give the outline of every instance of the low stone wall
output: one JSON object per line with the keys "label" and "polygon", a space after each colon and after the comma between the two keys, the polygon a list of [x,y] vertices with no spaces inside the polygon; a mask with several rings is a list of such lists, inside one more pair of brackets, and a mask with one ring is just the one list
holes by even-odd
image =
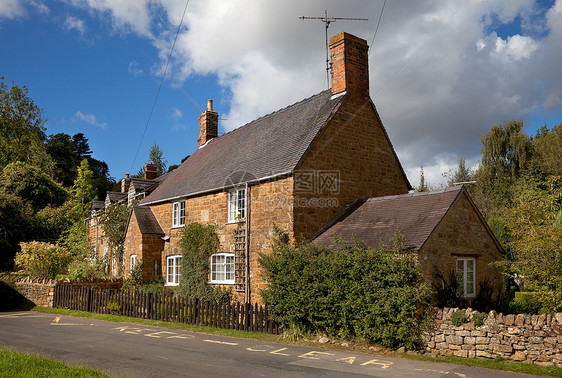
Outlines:
{"label": "low stone wall", "polygon": [[14,288],[18,292],[30,301],[34,303],[35,305],[43,307],[52,307],[54,296],[54,289],[56,284],[56,280],[46,279],[40,279],[22,278],[10,276],[0,276],[0,280],[4,281]]}
{"label": "low stone wall", "polygon": [[85,287],[96,287],[106,289],[119,289],[122,285],[122,279],[113,278],[107,279],[70,279],[66,278],[57,280],[45,279],[34,279],[27,277],[23,278],[21,277],[0,275],[0,280],[4,281],[37,306],[46,307],[52,307],[54,298],[55,285],[67,285]]}
{"label": "low stone wall", "polygon": [[433,330],[426,334],[426,353],[444,356],[495,358],[500,357],[511,360],[537,364],[543,366],[553,366],[562,367],[562,312],[554,315],[505,315],[490,311],[482,326],[476,327],[472,321],[472,316],[475,312],[470,309],[464,311],[469,322],[458,326],[452,325],[451,316],[457,309],[444,308],[443,310],[436,310],[434,321],[435,326]]}

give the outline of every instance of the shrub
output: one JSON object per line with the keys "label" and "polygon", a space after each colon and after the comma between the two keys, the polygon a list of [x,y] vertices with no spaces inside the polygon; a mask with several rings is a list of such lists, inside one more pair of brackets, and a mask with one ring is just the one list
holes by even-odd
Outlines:
{"label": "shrub", "polygon": [[92,261],[88,258],[79,257],[70,263],[68,270],[69,275],[73,278],[101,278],[106,277],[105,268],[107,262],[107,258],[97,258]]}
{"label": "shrub", "polygon": [[513,299],[509,304],[508,312],[515,314],[538,314],[543,306],[543,304],[541,300],[540,293],[534,292],[515,292],[515,295]]}
{"label": "shrub", "polygon": [[466,316],[465,311],[460,309],[455,311],[454,311],[452,315],[451,316],[451,320],[454,326],[459,326],[467,322],[468,320]]}
{"label": "shrub", "polygon": [[261,254],[259,260],[268,284],[261,294],[265,302],[272,307],[276,318],[287,331],[297,329],[304,332],[320,332],[336,338],[347,338],[360,337],[371,343],[377,343],[389,347],[403,346],[409,349],[419,346],[426,319],[425,305],[428,297],[428,292],[412,255],[401,250],[391,250],[384,248],[377,250],[367,248],[360,242],[349,244],[338,242],[337,248],[329,249],[312,244],[305,244],[295,247],[289,245],[276,229],[277,235],[272,254]]}
{"label": "shrub", "polygon": [[477,312],[472,315],[472,321],[475,326],[479,327],[483,325],[486,318],[487,318],[487,314],[485,313]]}
{"label": "shrub", "polygon": [[128,276],[123,280],[122,291],[129,292],[140,293],[141,289],[142,281],[143,265],[143,261],[137,263],[130,272]]}
{"label": "shrub", "polygon": [[230,297],[230,291],[209,284],[210,260],[211,255],[217,252],[220,245],[215,225],[206,225],[194,222],[185,226],[181,231],[180,245],[182,250],[182,261],[180,281],[178,291],[180,294],[189,298],[197,298],[206,300],[229,301]]}
{"label": "shrub", "polygon": [[42,242],[33,241],[26,243],[24,242],[20,243],[21,251],[16,254],[15,263],[22,268],[34,278],[48,278],[55,279],[57,275],[68,265],[72,258],[71,253],[65,248],[60,246]]}

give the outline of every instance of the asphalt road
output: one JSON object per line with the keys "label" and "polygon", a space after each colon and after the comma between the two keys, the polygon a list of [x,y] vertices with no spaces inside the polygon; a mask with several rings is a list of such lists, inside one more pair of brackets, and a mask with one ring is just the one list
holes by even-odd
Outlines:
{"label": "asphalt road", "polygon": [[137,324],[111,322],[29,311],[31,312],[0,312],[0,347],[8,347],[27,353],[38,354],[74,365],[87,365],[114,375],[138,377],[183,376],[210,377],[252,377],[256,376],[283,377],[325,376],[329,377],[356,376],[399,377],[530,377],[526,375],[450,364],[428,362],[355,353],[293,346],[153,327],[144,327]]}

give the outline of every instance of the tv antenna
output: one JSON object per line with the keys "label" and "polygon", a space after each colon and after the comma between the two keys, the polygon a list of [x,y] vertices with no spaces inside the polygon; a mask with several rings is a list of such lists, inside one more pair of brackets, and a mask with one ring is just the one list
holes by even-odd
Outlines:
{"label": "tv antenna", "polygon": [[328,34],[328,30],[330,23],[340,20],[355,21],[365,21],[369,19],[365,18],[358,18],[336,17],[328,17],[327,11],[326,9],[324,17],[314,17],[302,16],[298,19],[305,20],[319,20],[325,23],[325,33],[326,55],[326,69],[328,88],[330,85],[330,68],[329,53]]}

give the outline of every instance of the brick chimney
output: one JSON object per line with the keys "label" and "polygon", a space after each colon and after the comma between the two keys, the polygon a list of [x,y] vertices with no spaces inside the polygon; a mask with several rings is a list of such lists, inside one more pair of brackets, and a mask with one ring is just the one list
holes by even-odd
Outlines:
{"label": "brick chimney", "polygon": [[218,113],[213,111],[213,101],[208,99],[207,104],[207,110],[202,113],[199,117],[199,127],[198,148],[199,148],[206,143],[211,139],[218,136]]}
{"label": "brick chimney", "polygon": [[130,177],[129,173],[126,173],[125,176],[126,177],[122,179],[121,184],[121,193],[127,193],[129,188],[130,182]]}
{"label": "brick chimney", "polygon": [[330,42],[332,85],[331,91],[333,95],[345,92],[347,96],[361,102],[369,100],[369,82],[368,59],[368,46],[366,41],[348,33],[342,32],[330,38]]}
{"label": "brick chimney", "polygon": [[155,179],[157,176],[157,169],[156,165],[148,163],[147,163],[144,168],[144,179]]}

